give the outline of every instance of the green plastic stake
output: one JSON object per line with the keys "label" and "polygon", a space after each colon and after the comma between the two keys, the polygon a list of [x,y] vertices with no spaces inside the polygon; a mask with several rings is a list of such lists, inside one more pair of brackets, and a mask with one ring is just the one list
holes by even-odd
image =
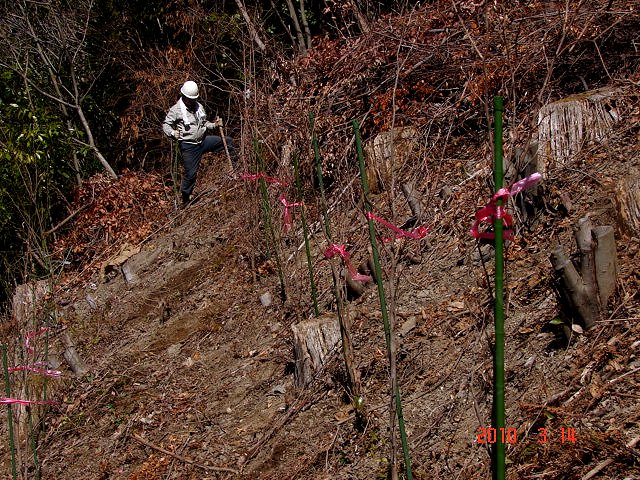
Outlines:
{"label": "green plastic stake", "polygon": [[[377,286],[388,352],[390,356],[392,355],[391,334],[391,329],[386,299],[382,277],[382,272],[379,253],[377,245],[374,222],[368,218],[368,224],[374,264],[375,275]],[[402,404],[399,385],[396,382],[393,394],[395,398],[396,412],[401,439],[406,476],[406,480],[413,480],[410,455],[409,454],[408,443],[402,408]],[[372,212],[371,205],[368,198],[369,194],[368,180],[367,179],[359,127],[357,120],[353,120],[353,126],[355,133],[355,139],[364,198],[364,205],[367,212]]]}
{"label": "green plastic stake", "polygon": [[[351,324],[344,310],[344,299],[341,291],[337,272],[332,265],[333,292],[336,303],[342,341],[343,353],[349,386],[353,397],[353,403],[356,408],[356,419],[355,423],[358,430],[362,430],[363,426],[366,422],[365,417],[365,400],[361,393],[361,387],[355,366],[355,359],[353,349],[353,344],[351,338]],[[312,143],[314,154],[317,178],[320,190],[320,199],[324,223],[325,235],[328,242],[331,243],[331,235],[330,222],[324,187],[324,183],[320,153],[314,126],[314,116],[312,112],[309,112],[309,120],[312,137]]]}
{"label": "green plastic stake", "polygon": [[309,274],[312,299],[315,318],[320,316],[317,297],[317,290],[314,277],[308,230],[304,208],[304,194],[299,174],[299,162],[297,154],[293,156],[294,171],[296,180],[296,186],[298,198],[303,202],[301,209],[301,217],[307,262]]}
{"label": "green plastic stake", "polygon": [[[8,424],[9,444],[11,453],[12,479],[17,480],[16,452],[14,435],[13,424],[12,404],[7,404],[7,420]],[[2,353],[3,370],[5,379],[5,393],[6,397],[11,397],[11,388],[8,367],[7,350],[7,346],[3,344],[1,347]]]}
{"label": "green plastic stake", "polygon": [[315,121],[313,112],[309,112],[309,121],[312,134],[312,143],[314,154],[316,169],[316,173],[319,184],[321,202],[322,206],[325,231],[326,236],[329,241],[331,239],[331,235],[329,218],[324,186],[323,174],[322,169],[319,147],[316,133],[315,132]]}
{"label": "green plastic stake", "polygon": [[[287,296],[283,270],[277,243],[278,239],[276,235],[272,220],[271,209],[267,187],[265,180],[261,177],[258,182],[261,195],[261,202],[267,242],[267,254],[275,257],[278,274],[281,290],[281,298],[282,304],[286,302]],[[253,145],[258,164],[258,169],[261,173],[265,171],[264,162],[257,142],[254,138]]]}
{"label": "green plastic stake", "polygon": [[[494,222],[495,240],[495,291],[494,314],[495,337],[494,372],[494,427],[496,432],[505,432],[505,400],[504,377],[504,263],[503,236],[503,224],[502,219],[496,217]],[[494,178],[495,190],[498,191],[503,185],[503,159],[502,154],[503,126],[502,122],[503,106],[503,98],[496,96],[494,100]],[[498,480],[505,480],[505,446],[501,434],[496,434],[495,453],[493,479]],[[496,204],[498,208],[502,206],[503,200],[499,199]]]}

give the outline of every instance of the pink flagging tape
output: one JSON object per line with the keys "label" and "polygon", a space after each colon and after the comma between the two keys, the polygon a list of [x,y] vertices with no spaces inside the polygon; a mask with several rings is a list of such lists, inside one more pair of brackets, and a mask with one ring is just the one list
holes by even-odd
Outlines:
{"label": "pink flagging tape", "polygon": [[31,405],[53,405],[59,403],[54,401],[48,400],[47,401],[41,400],[24,400],[5,397],[0,397],[0,404],[8,404]]}
{"label": "pink flagging tape", "polygon": [[34,350],[30,343],[31,340],[48,331],[50,329],[47,327],[41,327],[40,329],[26,333],[24,342],[25,344],[25,349],[26,349],[28,353],[34,353]]}
{"label": "pink flagging tape", "polygon": [[46,368],[43,363],[39,362],[33,365],[28,365],[12,367],[8,368],[8,373],[13,373],[21,371],[25,371],[35,373],[44,376],[55,378],[59,378],[62,376],[62,372],[57,370],[51,370]]}
{"label": "pink flagging tape", "polygon": [[264,179],[265,182],[273,184],[277,186],[288,186],[287,182],[280,180],[274,177],[270,177],[263,172],[256,174],[243,173],[240,177],[243,180],[249,180],[256,181],[254,180]]}
{"label": "pink flagging tape", "polygon": [[372,280],[371,276],[359,274],[349,261],[350,255],[346,250],[346,245],[341,245],[331,244],[327,249],[324,254],[325,258],[331,258],[337,254],[341,257],[353,280],[364,282],[367,282]]}
{"label": "pink flagging tape", "polygon": [[401,238],[408,238],[416,240],[419,240],[425,237],[430,230],[429,227],[422,226],[417,228],[410,232],[405,231],[393,224],[377,216],[371,212],[367,212],[366,215],[367,219],[375,221],[385,226],[393,231],[397,235],[393,238],[386,237],[382,240],[386,242]]}
{"label": "pink flagging tape", "polygon": [[284,194],[281,194],[278,199],[282,203],[284,207],[283,225],[283,229],[285,233],[289,231],[292,222],[291,219],[291,215],[290,208],[297,206],[302,206],[304,202],[291,202],[293,203],[288,202]]}
{"label": "pink flagging tape", "polygon": [[535,172],[527,177],[516,182],[509,188],[501,188],[495,193],[489,203],[475,213],[475,220],[470,231],[474,238],[495,239],[495,233],[488,231],[480,231],[479,228],[481,224],[492,225],[498,219],[502,219],[505,227],[503,231],[503,238],[507,240],[512,240],[514,235],[512,230],[513,222],[512,216],[505,211],[504,207],[497,205],[498,200],[502,200],[506,201],[510,196],[514,196],[526,189],[531,188],[541,181],[542,177],[541,173]]}

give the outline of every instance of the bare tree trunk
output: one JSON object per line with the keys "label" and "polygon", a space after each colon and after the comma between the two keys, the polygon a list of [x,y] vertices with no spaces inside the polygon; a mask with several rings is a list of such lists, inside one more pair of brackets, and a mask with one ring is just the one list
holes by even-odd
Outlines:
{"label": "bare tree trunk", "polygon": [[117,179],[117,175],[95,144],[94,138],[89,124],[85,116],[82,108],[80,104],[81,101],[79,93],[73,64],[71,64],[71,74],[74,90],[75,108],[78,114],[81,123],[87,136],[88,142],[89,145],[100,162],[108,173],[113,179]]}
{"label": "bare tree trunk", "polygon": [[240,10],[249,29],[251,36],[258,47],[262,52],[266,52],[266,47],[260,38],[254,25],[244,5],[241,0],[236,0],[237,5]]}
{"label": "bare tree trunk", "polygon": [[343,351],[349,386],[353,398],[359,398],[361,394],[361,390],[360,377],[355,366],[355,359],[353,351],[353,346],[351,338],[351,331],[352,321],[349,315],[344,312],[344,300],[340,286],[339,276],[334,265],[331,265],[337,304],[337,310],[343,349]]}
{"label": "bare tree trunk", "polygon": [[[39,39],[35,33],[32,25],[27,16],[23,5],[22,10],[30,32],[36,43],[36,49],[42,61],[46,66],[51,81],[58,98],[63,98],[59,80],[58,79],[55,74],[51,64],[46,56]],[[80,186],[82,182],[80,174],[80,164],[78,158],[77,152],[74,150],[72,155],[74,168],[76,175],[76,183]],[[60,107],[61,111],[66,120],[66,124],[69,131],[73,131],[73,124],[67,106],[61,102]]]}
{"label": "bare tree trunk", "polygon": [[[89,141],[89,145],[98,159],[112,178],[118,178],[115,173],[96,145],[88,122],[81,107],[81,96],[79,92],[75,71],[78,53],[83,48],[91,11],[91,5],[87,10],[87,16],[82,26],[83,30],[80,36],[83,40],[78,42],[76,46],[66,51],[60,52],[47,51],[47,42],[43,43],[42,34],[38,34],[32,22],[24,2],[18,4],[22,14],[22,32],[33,41],[35,50],[47,69],[53,88],[53,94],[40,87],[36,81],[29,77],[30,67],[20,62],[22,53],[18,50],[13,53],[15,58],[14,65],[19,65],[20,71],[13,65],[3,64],[3,66],[19,74],[31,87],[44,96],[58,103],[67,119],[67,126],[72,125],[67,109],[75,109],[78,115]],[[73,89],[73,93],[64,87],[63,75],[57,67],[61,60],[60,56],[66,56],[69,66],[69,74]],[[79,173],[80,169],[79,163],[75,155],[74,160],[78,181],[80,181]],[[60,21],[57,17],[54,21]]]}
{"label": "bare tree trunk", "polygon": [[350,0],[349,2],[353,9],[357,22],[362,33],[369,33],[370,29],[368,21],[366,17],[359,8],[357,0]]}
{"label": "bare tree trunk", "polygon": [[300,11],[301,19],[304,29],[306,40],[306,47],[311,49],[312,43],[311,34],[307,18],[304,4],[304,0],[300,0]]}
{"label": "bare tree trunk", "polygon": [[292,45],[295,45],[295,39],[290,30],[285,22],[273,0],[270,0],[270,2],[272,9],[275,13],[279,20],[281,25],[288,35]]}
{"label": "bare tree trunk", "polygon": [[298,41],[299,49],[301,53],[306,53],[306,48],[305,41],[292,0],[286,0],[287,5],[294,27],[296,35]]}

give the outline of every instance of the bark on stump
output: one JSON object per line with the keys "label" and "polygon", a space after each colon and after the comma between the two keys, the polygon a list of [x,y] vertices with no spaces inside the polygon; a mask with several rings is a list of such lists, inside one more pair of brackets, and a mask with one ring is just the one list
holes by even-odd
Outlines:
{"label": "bark on stump", "polygon": [[617,112],[613,105],[620,92],[614,89],[605,88],[574,95],[546,105],[541,108],[538,115],[538,164],[537,171],[546,176],[549,170],[562,165],[569,164],[586,144],[604,141],[608,136],[614,123],[619,120]]}
{"label": "bark on stump", "polygon": [[615,199],[618,215],[618,222],[622,231],[633,236],[640,236],[640,171],[637,169],[632,169],[627,177],[623,179],[617,184],[615,192]]}
{"label": "bark on stump", "polygon": [[[48,281],[43,280],[33,283],[18,285],[15,290],[12,299],[12,316],[20,332],[21,339],[27,338],[27,334],[38,330],[41,326],[42,306],[50,290]],[[19,376],[14,373],[12,396],[22,399],[32,400],[42,393],[42,384],[37,377],[31,375]],[[29,437],[29,427],[27,407],[23,405],[13,405],[12,410],[16,427],[16,444],[19,456],[25,451]],[[30,347],[34,351],[27,351],[24,346],[23,356],[15,352],[11,366],[36,363],[34,362],[42,360],[41,356],[45,351],[43,339],[39,338],[31,340]],[[43,406],[34,405],[29,407],[32,425],[37,425],[45,410]],[[48,382],[48,391],[51,396],[53,382]]]}
{"label": "bark on stump", "polygon": [[324,366],[329,355],[335,351],[341,340],[340,324],[335,316],[324,316],[319,318],[304,321],[292,326],[295,358],[295,383],[297,388],[303,388],[311,383],[315,376]]}
{"label": "bark on stump", "polygon": [[598,320],[602,319],[606,311],[607,303],[615,289],[617,273],[616,248],[613,227],[609,226],[593,227],[589,219],[585,217],[579,220],[575,232],[575,236],[580,256],[577,268],[559,245],[551,252],[551,261],[558,277],[561,297],[566,304],[567,310],[574,312],[579,322],[586,328],[591,328]]}

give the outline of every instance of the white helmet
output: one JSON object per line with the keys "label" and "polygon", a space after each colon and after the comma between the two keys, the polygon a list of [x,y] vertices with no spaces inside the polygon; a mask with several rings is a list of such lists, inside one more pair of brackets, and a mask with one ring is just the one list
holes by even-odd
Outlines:
{"label": "white helmet", "polygon": [[197,84],[193,81],[186,81],[183,85],[180,91],[182,95],[188,98],[193,99],[197,99],[199,96],[199,92]]}

